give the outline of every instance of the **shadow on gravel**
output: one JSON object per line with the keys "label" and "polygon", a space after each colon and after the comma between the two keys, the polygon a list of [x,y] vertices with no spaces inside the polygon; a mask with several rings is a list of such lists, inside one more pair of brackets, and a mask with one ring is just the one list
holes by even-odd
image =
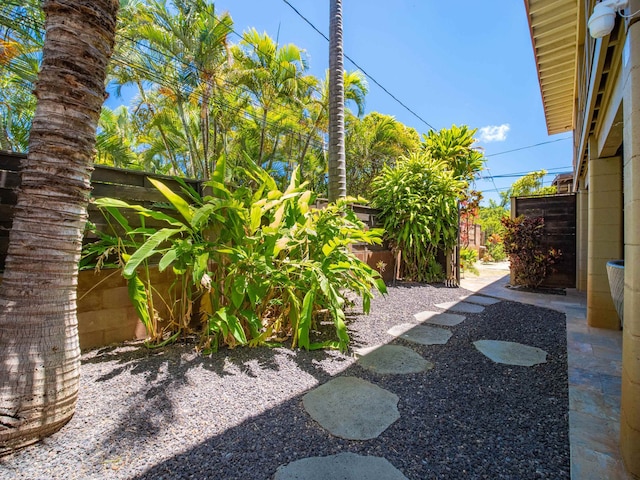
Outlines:
{"label": "shadow on gravel", "polygon": [[[346,368],[338,375],[352,375],[369,381],[398,395],[400,418],[377,438],[366,441],[350,441],[332,436],[312,420],[303,409],[301,393],[222,432],[213,434],[203,442],[156,465],[134,478],[144,480],[193,478],[204,479],[270,479],[279,466],[307,457],[323,456],[346,452],[384,457],[410,479],[445,478],[556,479],[569,478],[568,403],[565,318],[561,313],[533,306],[503,301],[478,314],[468,314],[465,322],[450,329],[454,335],[447,345],[420,346],[395,339],[391,343],[408,346],[436,365],[430,372],[401,376],[375,374],[344,358]],[[131,432],[131,441],[140,442],[139,435],[153,436],[157,429],[148,425],[160,411],[165,429],[170,428],[173,414],[171,396],[193,369],[205,369],[221,377],[257,368],[279,371],[284,356],[321,384],[333,377],[320,366],[329,357],[334,362],[338,357],[326,352],[287,352],[265,349],[239,349],[211,358],[194,357],[186,361],[153,353],[146,357],[135,351],[129,359],[122,359],[121,368],[158,380],[160,371],[165,377],[146,392],[147,404],[132,407],[122,418],[122,429]],[[473,341],[488,339],[518,342],[540,347],[549,353],[547,363],[528,368],[494,363],[473,348]],[[202,429],[214,431],[220,419],[208,411],[200,411]],[[122,442],[122,431],[116,437],[105,441]],[[256,383],[255,397],[265,394]]]}

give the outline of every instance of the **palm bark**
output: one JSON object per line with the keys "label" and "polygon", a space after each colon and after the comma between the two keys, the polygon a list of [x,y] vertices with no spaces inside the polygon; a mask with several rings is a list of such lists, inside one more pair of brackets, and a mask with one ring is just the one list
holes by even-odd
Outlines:
{"label": "palm bark", "polygon": [[45,0],[43,6],[46,16],[45,29],[46,33],[41,71],[36,87],[37,106],[30,135],[28,156],[22,167],[22,181],[15,210],[5,270],[0,291],[0,454],[34,442],[56,431],[72,417],[77,399],[79,375],[79,348],[76,311],[77,270],[90,190],[90,177],[97,124],[105,93],[104,84],[107,63],[113,47],[119,0]]}
{"label": "palm bark", "polygon": [[346,179],[344,131],[344,94],[342,24],[342,0],[331,0],[330,13],[329,75],[329,149],[328,162],[329,170],[328,187],[329,201],[332,202],[340,198],[346,197]]}

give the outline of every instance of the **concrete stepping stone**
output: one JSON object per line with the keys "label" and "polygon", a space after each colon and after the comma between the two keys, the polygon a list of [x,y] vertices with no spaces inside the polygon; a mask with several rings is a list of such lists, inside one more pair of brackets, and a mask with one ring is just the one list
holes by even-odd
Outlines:
{"label": "concrete stepping stone", "polygon": [[418,325],[405,323],[394,326],[387,331],[390,335],[415,343],[425,345],[446,344],[453,334],[448,330],[440,328],[423,325]]}
{"label": "concrete stepping stone", "polygon": [[462,296],[459,298],[465,302],[485,306],[489,306],[501,302],[501,300],[496,298],[473,294],[472,295]]}
{"label": "concrete stepping stone", "polygon": [[490,340],[480,340],[473,343],[476,349],[496,363],[523,366],[531,366],[542,363],[546,363],[547,352],[539,348],[513,342]]}
{"label": "concrete stepping stone", "polygon": [[437,304],[435,306],[443,309],[448,310],[455,312],[466,313],[481,313],[484,311],[484,307],[480,305],[465,302],[461,301],[455,301],[451,302],[448,302]]}
{"label": "concrete stepping stone", "polygon": [[449,326],[455,326],[457,325],[466,319],[466,317],[461,315],[449,313],[445,313],[429,311],[423,311],[413,315],[417,322],[432,324],[432,325]]}
{"label": "concrete stepping stone", "polygon": [[409,480],[387,460],[381,457],[363,456],[346,452],[325,457],[311,457],[295,461],[278,468],[274,476],[274,480],[325,480],[329,479],[338,480]]}
{"label": "concrete stepping stone", "polygon": [[350,440],[367,440],[377,437],[393,423],[400,418],[397,406],[399,400],[398,396],[367,381],[354,377],[337,377],[311,391],[303,396],[303,405],[308,414],[325,429],[335,436]]}
{"label": "concrete stepping stone", "polygon": [[403,346],[393,345],[380,345],[378,346],[363,348],[356,350],[355,354],[359,357],[358,362],[363,367],[380,374],[407,374],[424,372],[433,368],[434,364],[426,360],[420,355],[412,349]]}

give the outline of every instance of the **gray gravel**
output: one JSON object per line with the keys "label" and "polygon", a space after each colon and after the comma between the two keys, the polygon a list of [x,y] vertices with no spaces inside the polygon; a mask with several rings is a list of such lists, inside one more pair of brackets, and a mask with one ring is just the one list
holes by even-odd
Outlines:
{"label": "gray gravel", "polygon": [[[390,288],[389,296],[373,301],[371,316],[354,315],[349,325],[353,349],[387,342],[410,347],[436,365],[431,371],[401,376],[378,374],[356,365],[354,356],[331,352],[305,352],[274,348],[224,350],[208,358],[194,353],[192,345],[176,345],[161,351],[149,351],[136,344],[84,352],[80,396],[75,417],[58,433],[35,446],[0,460],[0,479],[270,479],[279,466],[305,457],[330,455],[346,452],[384,457],[410,479],[569,479],[568,400],[565,321],[563,313],[506,301],[490,306],[450,329],[454,335],[446,345],[421,346],[393,338],[385,332],[396,323],[416,322],[412,315],[422,310],[438,310],[434,304],[455,300],[467,291],[427,285],[409,285]],[[374,440],[351,441],[333,437],[316,424],[303,410],[301,396],[307,391],[337,375],[355,375],[399,395],[400,419]],[[496,364],[475,350],[472,342],[482,339],[513,341],[542,348],[549,353],[548,362],[530,368]]]}

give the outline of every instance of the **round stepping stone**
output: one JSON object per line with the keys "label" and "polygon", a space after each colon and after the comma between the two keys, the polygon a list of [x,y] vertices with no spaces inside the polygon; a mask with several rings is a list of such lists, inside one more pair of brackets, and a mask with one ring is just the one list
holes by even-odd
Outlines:
{"label": "round stepping stone", "polygon": [[404,346],[392,345],[384,345],[358,349],[355,353],[359,356],[358,363],[365,368],[380,374],[407,374],[423,372],[431,369],[435,366],[413,350]]}
{"label": "round stepping stone", "polygon": [[443,326],[455,326],[457,325],[466,319],[466,317],[461,315],[449,313],[444,313],[429,311],[423,311],[413,315],[417,322],[425,323]]}
{"label": "round stepping stone", "polygon": [[521,344],[520,343],[492,340],[480,340],[473,343],[476,349],[496,363],[500,363],[510,365],[527,366],[531,366],[542,363],[546,363],[547,352],[539,348]]}
{"label": "round stepping stone", "polygon": [[385,458],[370,456],[363,456],[351,453],[340,453],[340,454],[323,457],[314,457],[298,460],[278,468],[274,476],[274,480],[325,480],[329,479],[340,480],[372,480],[376,479],[393,480],[409,480]]}
{"label": "round stepping stone", "polygon": [[398,396],[367,381],[354,377],[337,377],[311,391],[303,396],[303,405],[308,414],[324,428],[334,435],[348,440],[366,440],[378,437],[385,430],[400,417],[397,406],[399,400]]}
{"label": "round stepping stone", "polygon": [[451,302],[448,302],[437,304],[435,306],[443,309],[452,311],[456,312],[467,313],[480,313],[484,311],[484,307],[479,305],[464,302],[460,301],[455,301]]}
{"label": "round stepping stone", "polygon": [[488,306],[493,305],[500,302],[501,300],[496,298],[488,297],[480,295],[469,295],[459,297],[466,302],[484,306]]}
{"label": "round stepping stone", "polygon": [[390,335],[401,338],[414,343],[425,345],[446,344],[453,334],[445,329],[423,325],[407,324],[401,324],[393,327],[387,331]]}

